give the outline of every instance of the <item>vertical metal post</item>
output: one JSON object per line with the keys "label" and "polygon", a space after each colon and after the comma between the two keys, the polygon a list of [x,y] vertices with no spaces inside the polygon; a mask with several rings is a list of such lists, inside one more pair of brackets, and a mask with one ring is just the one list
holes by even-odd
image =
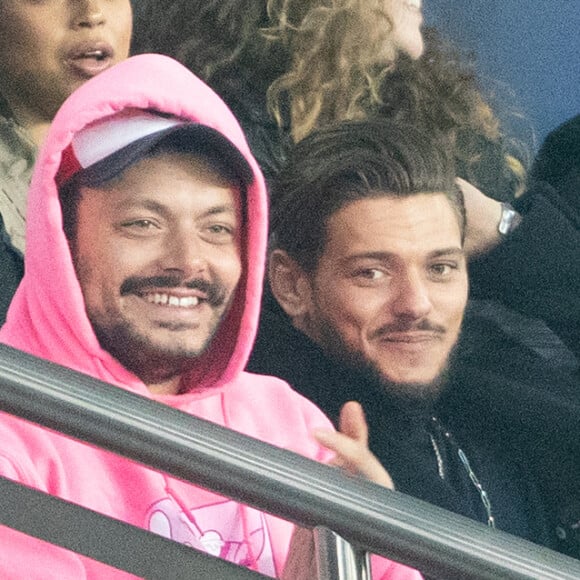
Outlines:
{"label": "vertical metal post", "polygon": [[340,536],[327,528],[319,526],[313,529],[317,565],[318,569],[318,580],[371,580],[370,561],[368,553],[355,548]]}

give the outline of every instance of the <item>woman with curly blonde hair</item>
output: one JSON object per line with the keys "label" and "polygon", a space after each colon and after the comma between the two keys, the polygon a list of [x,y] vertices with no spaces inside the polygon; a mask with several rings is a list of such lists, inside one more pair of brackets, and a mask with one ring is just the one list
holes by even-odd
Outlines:
{"label": "woman with curly blonde hair", "polygon": [[458,52],[449,47],[434,33],[422,30],[421,0],[176,0],[161,4],[153,0],[142,0],[136,8],[134,51],[160,52],[175,57],[200,76],[224,98],[244,127],[250,144],[268,179],[277,174],[288,147],[316,129],[337,121],[357,119],[375,115],[405,119],[441,135],[446,145],[454,149],[459,174],[489,195],[502,200],[511,199],[523,188],[524,166],[517,155],[507,151],[498,120],[479,88],[473,69]]}
{"label": "woman with curly blonde hair", "polygon": [[273,23],[265,33],[286,48],[289,54],[289,69],[269,86],[268,103],[280,124],[283,118],[282,106],[285,101],[288,105],[291,131],[294,141],[299,141],[314,129],[338,120],[363,118],[381,102],[380,91],[384,78],[393,68],[399,51],[407,52],[412,58],[418,58],[423,50],[421,31],[422,16],[418,5],[400,0],[332,0],[314,5],[307,0],[269,0],[268,7],[270,18]]}
{"label": "woman with curly blonde hair", "polygon": [[153,0],[143,0],[135,8],[134,52],[160,52],[174,57],[204,79],[225,99],[241,121],[267,174],[275,173],[287,144],[298,141],[315,129],[330,122],[364,117],[380,103],[380,88],[386,75],[394,68],[396,56],[401,50],[418,59],[423,50],[421,31],[422,15],[419,2],[415,0],[178,0],[161,4]]}

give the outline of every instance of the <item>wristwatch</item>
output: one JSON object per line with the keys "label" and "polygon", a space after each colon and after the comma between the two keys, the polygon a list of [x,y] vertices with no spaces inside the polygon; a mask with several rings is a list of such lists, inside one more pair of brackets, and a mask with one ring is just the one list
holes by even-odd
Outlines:
{"label": "wristwatch", "polygon": [[501,235],[505,236],[515,230],[521,221],[521,216],[510,204],[505,202],[501,202],[501,206],[502,210],[500,221],[498,225],[498,230]]}

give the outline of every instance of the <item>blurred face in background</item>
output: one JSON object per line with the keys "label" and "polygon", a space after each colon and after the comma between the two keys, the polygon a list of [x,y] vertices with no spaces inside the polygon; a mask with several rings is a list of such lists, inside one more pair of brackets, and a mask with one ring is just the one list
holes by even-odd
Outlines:
{"label": "blurred face in background", "polygon": [[120,61],[128,57],[132,30],[132,8],[129,0],[0,0],[0,85],[2,94],[19,122],[25,126],[40,121],[50,121],[65,99],[84,82]]}

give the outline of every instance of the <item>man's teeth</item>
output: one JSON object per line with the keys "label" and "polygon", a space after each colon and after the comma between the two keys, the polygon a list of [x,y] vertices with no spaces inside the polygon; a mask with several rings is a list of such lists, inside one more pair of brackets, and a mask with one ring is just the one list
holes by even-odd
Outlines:
{"label": "man's teeth", "polygon": [[200,301],[198,297],[181,297],[183,298],[162,293],[155,293],[145,295],[146,300],[150,303],[175,307],[187,308],[197,306]]}
{"label": "man's teeth", "polygon": [[106,57],[105,56],[104,52],[101,50],[94,50],[96,51],[92,51],[85,53],[84,57],[87,58],[93,58],[97,60],[102,60]]}

